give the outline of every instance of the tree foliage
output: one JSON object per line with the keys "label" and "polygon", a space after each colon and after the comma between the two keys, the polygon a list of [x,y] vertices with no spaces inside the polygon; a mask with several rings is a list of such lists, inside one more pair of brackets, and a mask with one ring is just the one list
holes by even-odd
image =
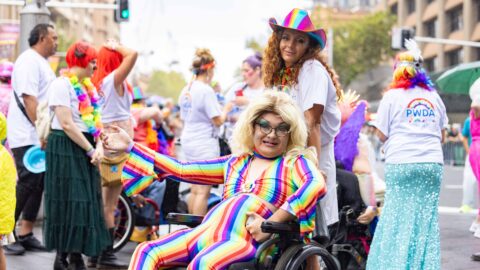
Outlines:
{"label": "tree foliage", "polygon": [[186,81],[181,73],[174,71],[169,71],[157,70],[151,73],[151,77],[149,81],[148,86],[146,91],[151,95],[160,95],[160,96],[173,98],[176,101],[182,89],[186,85]]}
{"label": "tree foliage", "polygon": [[394,52],[391,48],[391,38],[389,34],[396,19],[393,15],[385,12],[378,12],[340,25],[333,28],[334,34],[333,51],[334,55],[333,59],[334,67],[338,74],[343,84],[347,85],[358,75],[376,67],[383,61],[392,56]]}

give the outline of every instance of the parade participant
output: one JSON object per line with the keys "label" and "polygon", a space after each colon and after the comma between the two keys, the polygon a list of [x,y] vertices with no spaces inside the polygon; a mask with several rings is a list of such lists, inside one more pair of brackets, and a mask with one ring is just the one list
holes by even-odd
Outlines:
{"label": "parade participant", "polygon": [[[109,40],[99,51],[97,61],[97,68],[92,78],[92,81],[103,98],[102,113],[102,123],[106,132],[108,132],[111,125],[115,125],[121,127],[133,138],[133,126],[131,112],[132,97],[129,91],[130,87],[126,82],[127,77],[134,67],[137,57],[137,52],[120,44],[114,40]],[[113,242],[115,237],[114,230],[114,214],[122,189],[120,177],[123,166],[127,156],[123,154],[105,152],[105,155],[100,164],[100,173],[102,181],[103,191],[104,216],[106,221],[106,225],[110,233],[111,239],[111,243],[98,259],[97,266],[100,268],[123,268],[127,267],[117,259],[113,251]],[[95,266],[95,258],[89,258],[89,266]]]}
{"label": "parade participant", "polygon": [[443,170],[443,161],[442,142],[445,136],[444,129],[448,123],[445,107],[440,97],[422,66],[421,51],[413,40],[409,40],[405,43],[410,50],[398,54],[395,62],[392,83],[380,102],[375,123],[380,140],[384,142],[385,160],[385,178],[386,186],[385,203],[372,243],[367,263],[367,269],[440,269],[440,245],[438,219],[438,202]]}
{"label": "parade participant", "polygon": [[[134,87],[132,92],[133,102],[131,111],[136,123],[134,130],[134,135],[133,140],[138,143],[143,145],[157,152],[161,152],[158,136],[156,129],[158,127],[162,124],[164,117],[164,112],[155,104],[149,107],[145,106],[145,96],[140,87]],[[145,201],[145,198],[152,199],[161,210],[166,187],[166,182],[157,182],[152,183],[152,184],[139,194],[132,197],[133,200],[137,206],[136,215],[136,220],[142,219],[142,223],[149,226],[142,228],[136,226],[130,239],[131,241],[140,242],[145,241],[148,234],[152,234],[152,225],[158,225],[159,220],[155,221],[155,210],[150,204]]]}
{"label": "parade participant", "polygon": [[[224,123],[227,117],[227,113],[231,110],[232,105],[228,103],[221,109],[215,93],[210,85],[214,74],[215,60],[209,49],[196,49],[195,56],[191,68],[195,78],[182,90],[179,98],[180,114],[184,124],[181,137],[182,150],[184,154],[184,158],[188,161],[212,159],[219,157],[220,153],[218,135],[218,127]],[[207,204],[210,193],[211,186],[191,184],[191,191],[187,201],[189,214],[204,215],[207,211]]]}
{"label": "parade participant", "polygon": [[271,18],[269,23],[273,31],[264,54],[263,71],[265,87],[277,87],[281,91],[285,91],[294,99],[301,110],[309,130],[308,145],[316,148],[318,156],[319,168],[327,173],[327,187],[328,191],[326,197],[322,202],[322,208],[328,225],[338,222],[338,210],[335,185],[336,186],[334,150],[334,138],[340,129],[340,113],[335,102],[340,96],[340,86],[336,79],[334,74],[320,54],[326,43],[326,36],[323,29],[315,29],[306,11],[294,8],[286,17],[282,24],[277,24],[275,19]]}
{"label": "parade participant", "polygon": [[17,235],[17,242],[3,247],[7,254],[23,254],[25,250],[40,251],[46,249],[33,234],[33,227],[41,204],[44,182],[44,173],[32,173],[24,166],[23,159],[25,154],[32,146],[41,144],[45,147],[44,142],[40,142],[33,123],[37,118],[36,112],[38,103],[47,101],[47,88],[51,81],[55,79],[55,75],[48,62],[47,58],[55,54],[57,47],[57,35],[52,25],[46,24],[38,24],[31,30],[28,41],[30,48],[21,54],[16,60],[12,75],[12,88],[14,89],[9,106],[7,121],[8,128],[7,133],[8,142],[14,157],[18,175],[16,190],[15,222],[22,216],[20,229]]}
{"label": "parade participant", "polygon": [[[470,118],[470,129],[472,140],[469,151],[469,160],[474,175],[477,181],[479,194],[480,196],[480,95],[475,95],[472,99],[471,109],[469,114]],[[480,238],[480,207],[475,221],[473,222],[471,230],[475,229],[474,234],[475,237]]]}
{"label": "parade participant", "polygon": [[[262,66],[262,57],[260,53],[257,53],[248,57],[243,61],[241,70],[242,72],[243,82],[238,83],[232,86],[225,96],[227,102],[233,102],[235,106],[229,116],[229,122],[235,123],[236,119],[238,119],[239,113],[245,109],[249,102],[253,101],[254,99],[262,94],[265,87],[263,83],[261,70]],[[235,116],[231,114],[235,112]]]}
{"label": "parade participant", "polygon": [[0,62],[0,112],[4,114],[6,117],[8,114],[8,107],[9,107],[12,89],[11,82],[11,77],[13,70],[13,63],[6,61],[2,62]]}
{"label": "parade participant", "polygon": [[[341,113],[341,128],[339,134],[335,137],[334,151],[336,160],[341,163],[345,170],[355,173],[358,183],[343,184],[345,190],[350,187],[356,190],[358,185],[363,203],[356,202],[355,205],[365,205],[365,208],[355,210],[363,212],[359,215],[357,220],[361,223],[366,224],[370,223],[377,213],[377,209],[374,186],[374,179],[372,175],[373,168],[370,163],[368,147],[368,139],[359,133],[365,122],[365,118],[367,105],[365,101],[358,101],[359,97],[354,91],[349,90],[346,94],[342,94],[342,100],[338,102],[338,106]],[[339,208],[344,206],[339,202]],[[341,180],[338,176],[337,183]]]}
{"label": "parade participant", "polygon": [[232,263],[252,260],[259,244],[271,236],[261,231],[260,225],[265,220],[280,222],[298,218],[301,236],[310,239],[315,225],[315,204],[325,193],[325,181],[315,165],[316,159],[314,149],[304,149],[307,133],[305,122],[297,121],[301,116],[293,101],[285,94],[269,91],[251,103],[240,117],[235,128],[233,140],[233,155],[202,161],[180,162],[170,157],[158,154],[145,147],[133,143],[124,132],[113,134],[107,134],[103,140],[106,148],[130,151],[130,157],[124,169],[123,181],[125,190],[129,194],[138,192],[156,178],[158,174],[168,174],[180,180],[200,184],[225,184],[222,201],[208,212],[201,225],[196,228],[178,231],[162,237],[158,240],[144,243],[138,246],[131,260],[130,269],[153,269],[177,265],[188,265],[189,269],[225,269]]}
{"label": "parade participant", "polygon": [[45,201],[45,211],[44,238],[46,246],[49,250],[56,249],[57,253],[54,264],[54,269],[86,269],[81,254],[96,256],[109,244],[109,237],[101,210],[102,204],[100,185],[100,177],[96,166],[103,156],[103,150],[101,142],[98,138],[101,129],[100,114],[101,107],[99,95],[89,78],[94,70],[96,58],[96,51],[90,44],[83,42],[77,42],[69,47],[66,56],[66,61],[69,69],[61,76],[53,81],[49,87],[48,106],[54,113],[46,150]]}
{"label": "parade participant", "polygon": [[[14,228],[15,196],[16,172],[14,161],[12,157],[5,147],[2,144],[6,137],[7,129],[7,120],[1,111],[0,114],[0,188],[0,197],[2,198],[2,202],[0,205],[0,247],[9,243],[9,236],[12,232]],[[0,270],[6,270],[6,258],[2,249],[0,249]]]}
{"label": "parade participant", "polygon": [[[475,195],[477,192],[477,181],[475,176],[472,170],[469,159],[469,151],[472,139],[470,129],[470,116],[467,116],[464,122],[462,132],[462,142],[466,155],[465,161],[465,165],[463,171],[462,196],[462,205],[460,208],[460,213],[467,213],[473,210],[475,202]],[[477,227],[477,223],[474,221],[470,227],[470,231],[474,233]]]}

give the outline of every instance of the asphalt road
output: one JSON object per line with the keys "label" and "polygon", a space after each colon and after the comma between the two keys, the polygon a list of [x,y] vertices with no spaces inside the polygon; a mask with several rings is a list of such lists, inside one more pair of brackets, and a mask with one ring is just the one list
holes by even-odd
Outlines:
{"label": "asphalt road", "polygon": [[[470,260],[471,253],[480,252],[480,239],[474,238],[468,229],[475,216],[475,212],[464,214],[459,213],[458,208],[461,204],[462,192],[462,175],[463,167],[459,167],[445,166],[445,174],[440,197],[440,205],[439,209],[440,215],[441,248],[442,254],[442,269],[455,270],[463,270],[480,269],[480,262],[474,262]],[[42,252],[29,252],[22,256],[7,256],[7,269],[16,270],[51,270],[55,254]],[[135,247],[134,243],[130,243],[118,253],[120,259],[127,263]],[[35,229],[35,234],[41,238],[41,228],[40,226]],[[379,163],[378,170],[380,175],[383,176],[383,166]]]}

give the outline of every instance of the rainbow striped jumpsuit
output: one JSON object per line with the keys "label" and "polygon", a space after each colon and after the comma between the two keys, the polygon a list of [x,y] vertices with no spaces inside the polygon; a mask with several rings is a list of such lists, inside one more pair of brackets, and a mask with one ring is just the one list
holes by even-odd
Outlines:
{"label": "rainbow striped jumpsuit", "polygon": [[177,231],[150,242],[144,242],[137,247],[131,260],[130,269],[162,269],[171,267],[188,265],[188,269],[226,269],[231,263],[253,260],[258,244],[245,228],[248,212],[256,212],[267,220],[272,214],[265,202],[269,202],[277,208],[284,209],[297,217],[300,225],[301,235],[309,239],[315,225],[315,202],[327,192],[325,184],[314,164],[302,156],[287,159],[279,156],[253,183],[245,183],[247,167],[252,160],[253,155],[227,156],[211,160],[192,162],[180,162],[170,157],[156,153],[144,146],[136,144],[132,150],[123,171],[123,184],[127,195],[132,195],[140,192],[160,175],[168,174],[180,181],[198,184],[224,184],[223,200],[208,212],[202,223],[196,228]]}

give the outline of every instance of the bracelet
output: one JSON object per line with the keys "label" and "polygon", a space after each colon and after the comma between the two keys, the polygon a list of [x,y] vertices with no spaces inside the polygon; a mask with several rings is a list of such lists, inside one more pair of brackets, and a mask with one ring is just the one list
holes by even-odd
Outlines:
{"label": "bracelet", "polygon": [[92,157],[95,151],[96,150],[92,147],[90,147],[90,148],[87,152],[86,150],[86,155],[90,157]]}
{"label": "bracelet", "polygon": [[125,151],[126,153],[130,153],[135,144],[133,140],[131,141],[130,142],[126,150]]}

